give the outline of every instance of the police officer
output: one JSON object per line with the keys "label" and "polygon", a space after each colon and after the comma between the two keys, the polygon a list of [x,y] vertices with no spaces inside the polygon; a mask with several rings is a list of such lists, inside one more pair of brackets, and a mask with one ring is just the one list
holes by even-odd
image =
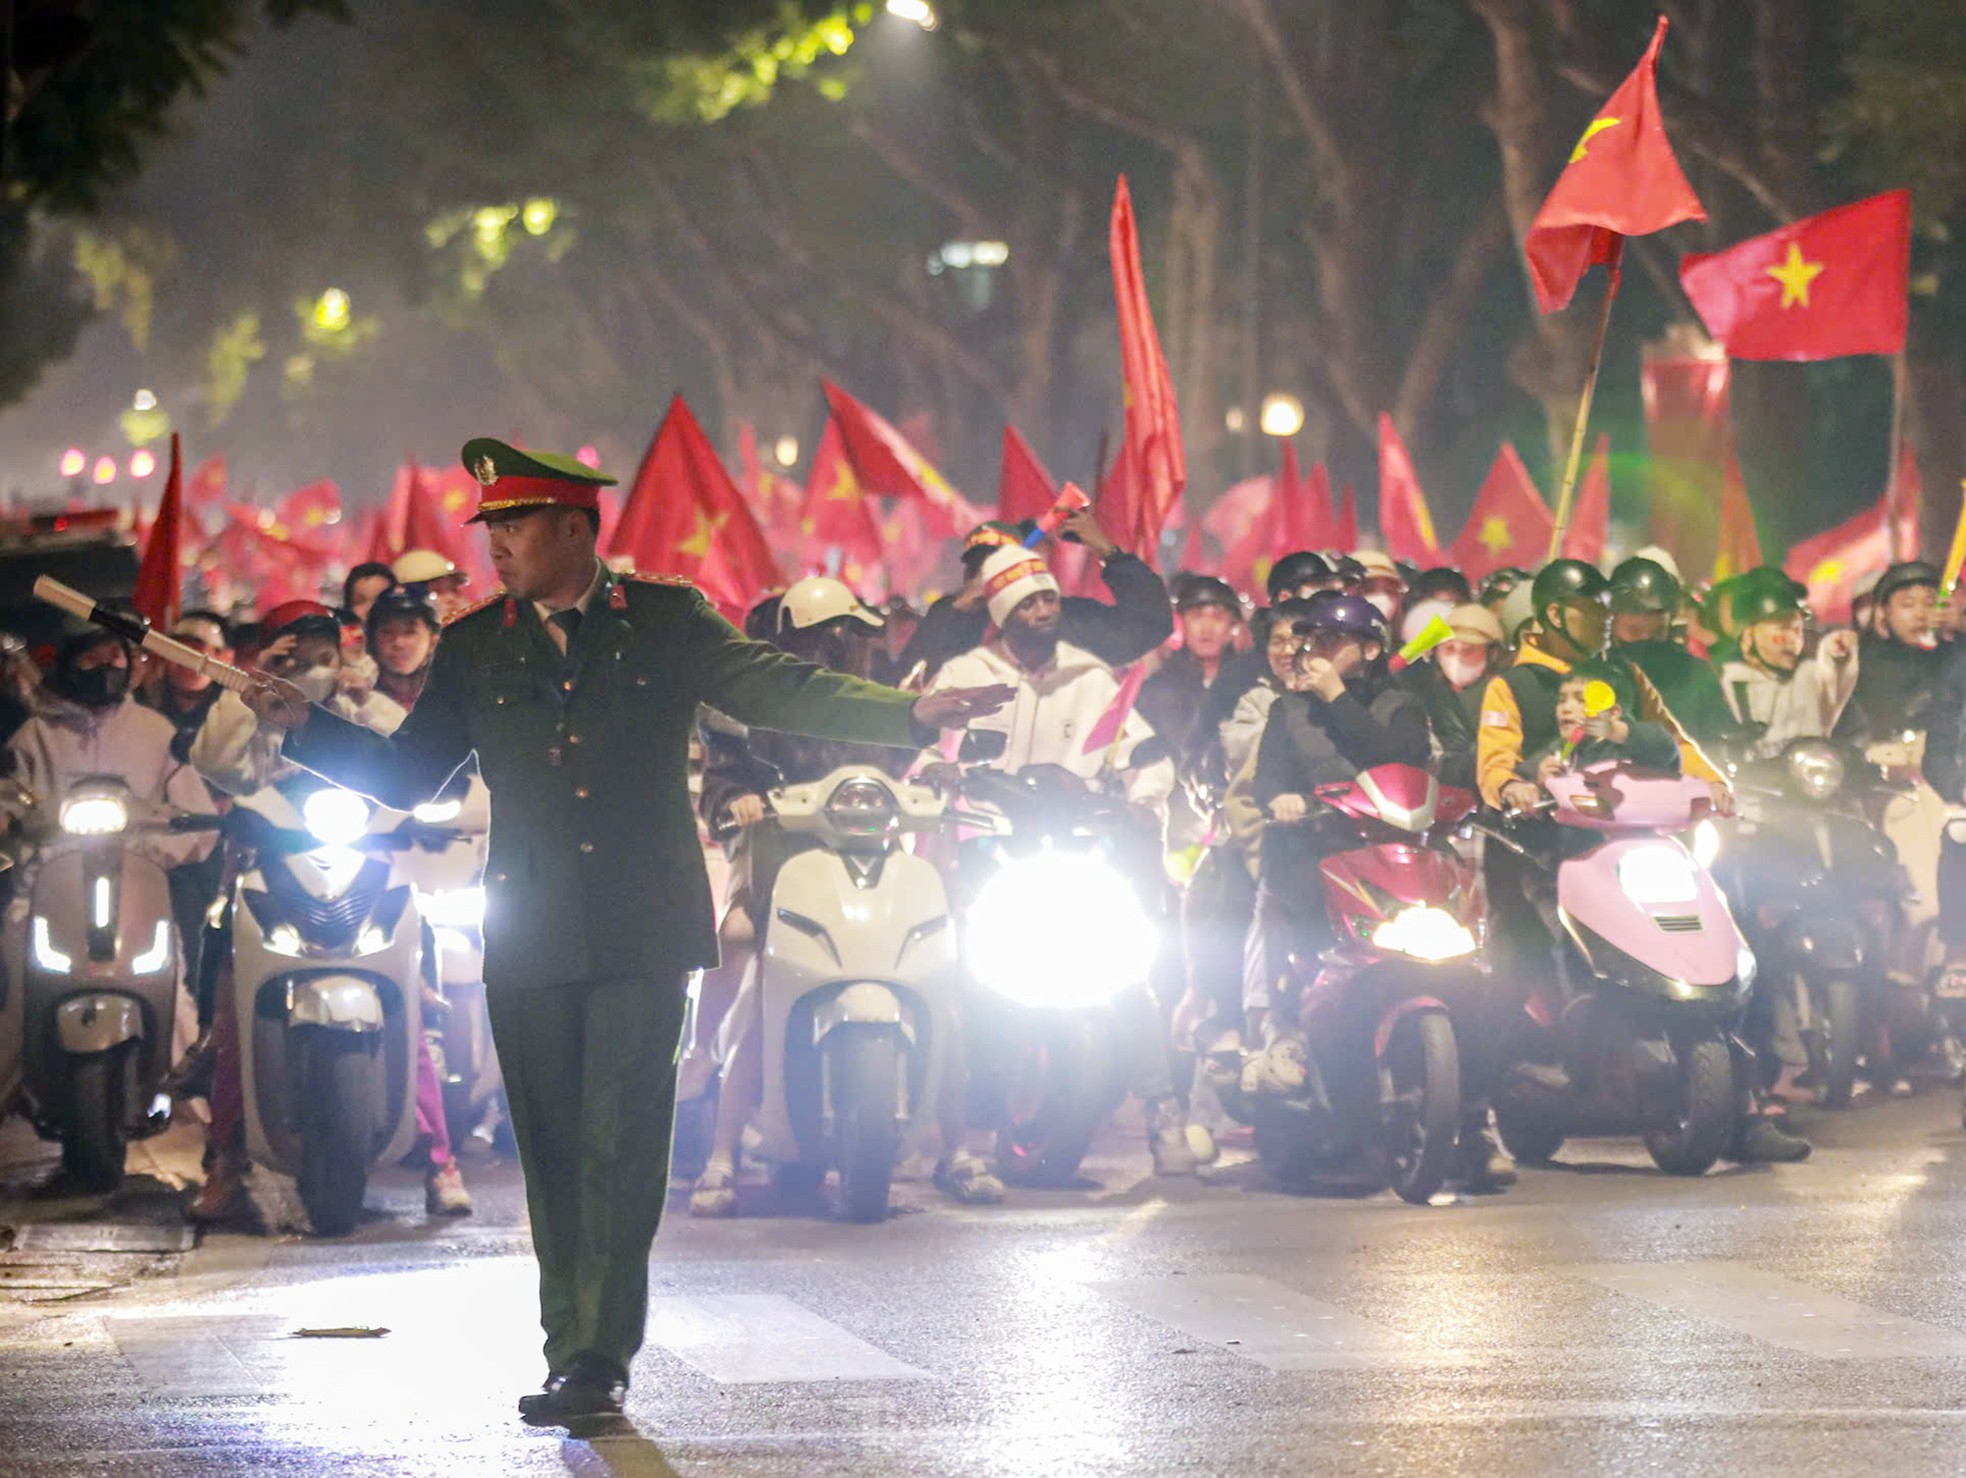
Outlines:
{"label": "police officer", "polygon": [[874,744],[912,745],[1000,706],[1007,692],[960,688],[918,698],[816,667],[744,638],[683,581],[616,578],[596,557],[599,487],[614,480],[571,459],[477,438],[463,448],[463,463],[483,487],[478,511],[504,588],[448,625],[415,712],[387,739],[309,706],[298,688],[268,677],[251,697],[256,713],[287,728],[286,753],[311,769],[402,809],[432,798],[475,751],[492,800],[484,958],[488,1000],[527,1188],[549,1373],[544,1389],[520,1400],[521,1417],[537,1426],[621,1411],[630,1362],[645,1333],[648,1257],[664,1200],[686,974],[716,960],[709,892],[686,785],[687,742],[699,701],[748,724]]}

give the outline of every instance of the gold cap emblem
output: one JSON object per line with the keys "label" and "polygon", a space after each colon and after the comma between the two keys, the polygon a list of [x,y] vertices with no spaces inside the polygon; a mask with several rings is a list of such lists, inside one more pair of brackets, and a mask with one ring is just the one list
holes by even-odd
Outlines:
{"label": "gold cap emblem", "polygon": [[488,487],[496,484],[499,475],[493,460],[489,455],[482,455],[476,461],[473,467],[474,476],[481,485]]}

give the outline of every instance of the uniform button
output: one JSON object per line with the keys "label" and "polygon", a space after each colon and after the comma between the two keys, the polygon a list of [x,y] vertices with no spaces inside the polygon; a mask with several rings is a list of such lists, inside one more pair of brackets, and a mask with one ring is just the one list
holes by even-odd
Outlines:
{"label": "uniform button", "polygon": [[590,842],[583,842],[579,844],[579,851],[583,854],[591,854],[594,850],[594,845]]}
{"label": "uniform button", "polygon": [[576,798],[584,800],[590,798],[590,790],[586,787],[576,787],[573,793]]}
{"label": "uniform button", "polygon": [[562,687],[564,692],[571,692],[573,688],[573,684],[571,680],[563,681]]}
{"label": "uniform button", "polygon": [[506,700],[505,696],[501,694],[495,697],[495,705],[502,706],[505,704]]}
{"label": "uniform button", "polygon": [[581,742],[581,736],[576,733],[570,733],[567,737],[567,744],[578,746]]}
{"label": "uniform button", "polygon": [[640,687],[647,687],[649,679],[645,676],[638,676],[636,679],[636,685]]}
{"label": "uniform button", "polygon": [[501,884],[507,881],[507,874],[503,872],[494,874],[493,881]]}

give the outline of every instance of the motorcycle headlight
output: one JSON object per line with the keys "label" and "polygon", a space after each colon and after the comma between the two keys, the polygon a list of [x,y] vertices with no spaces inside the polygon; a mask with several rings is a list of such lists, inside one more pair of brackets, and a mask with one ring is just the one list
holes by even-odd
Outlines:
{"label": "motorcycle headlight", "polygon": [[134,957],[131,962],[132,970],[138,974],[155,974],[164,971],[172,961],[172,946],[171,925],[169,921],[160,920],[156,925],[152,942],[144,952]]}
{"label": "motorcycle headlight", "polygon": [[879,836],[890,830],[898,819],[898,811],[893,795],[884,784],[865,778],[846,781],[836,787],[826,803],[827,820],[843,834],[853,836]]}
{"label": "motorcycle headlight", "polygon": [[1845,763],[1835,747],[1821,740],[1803,740],[1790,746],[1786,758],[1791,777],[1804,796],[1811,800],[1821,802],[1833,797],[1840,788],[1845,776]]}
{"label": "motorcycle headlight", "polygon": [[129,823],[127,807],[119,796],[96,793],[79,793],[65,800],[60,807],[59,820],[62,830],[70,835],[85,836],[107,835],[123,832]]}
{"label": "motorcycle headlight", "polygon": [[73,957],[57,948],[53,943],[48,921],[45,917],[37,916],[32,921],[32,942],[34,961],[38,968],[53,974],[68,974],[73,968]]}
{"label": "motorcycle headlight", "polygon": [[264,935],[264,944],[273,952],[292,957],[299,957],[304,949],[297,929],[289,924],[278,924]]}
{"label": "motorcycle headlight", "polygon": [[311,835],[329,847],[346,847],[364,835],[369,825],[371,812],[369,804],[361,797],[341,788],[329,787],[317,791],[307,797],[302,808],[303,821]]}
{"label": "motorcycle headlight", "polygon": [[459,889],[444,890],[421,895],[420,904],[424,917],[435,927],[468,930],[481,928],[484,919],[486,896],[483,887],[468,887]]}
{"label": "motorcycle headlight", "polygon": [[416,821],[429,825],[442,825],[454,820],[462,813],[462,802],[455,799],[428,802],[414,807],[411,814]]}
{"label": "motorcycle headlight", "polygon": [[1691,857],[1680,846],[1658,843],[1636,848],[1618,859],[1617,874],[1620,887],[1633,902],[1643,905],[1681,904],[1695,902],[1698,897],[1698,872]]}
{"label": "motorcycle headlight", "polygon": [[1711,870],[1722,849],[1719,829],[1711,819],[1702,819],[1694,829],[1692,850],[1695,859],[1701,868]]}
{"label": "motorcycle headlight", "polygon": [[1111,864],[1088,854],[1047,852],[1009,862],[984,885],[968,914],[965,942],[968,966],[977,981],[1019,1005],[1068,1010],[1104,1005],[1122,990],[1144,981],[1157,949],[1157,933],[1130,882]]}
{"label": "motorcycle headlight", "polygon": [[1471,931],[1446,910],[1430,906],[1408,906],[1378,925],[1373,932],[1372,941],[1376,947],[1428,962],[1441,962],[1474,953],[1477,943]]}

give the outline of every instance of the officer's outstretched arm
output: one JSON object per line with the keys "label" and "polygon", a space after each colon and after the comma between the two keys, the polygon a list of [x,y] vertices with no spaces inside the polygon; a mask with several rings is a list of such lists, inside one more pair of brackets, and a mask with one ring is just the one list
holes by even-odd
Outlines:
{"label": "officer's outstretched arm", "polygon": [[386,737],[315,704],[304,726],[289,731],[282,750],[285,756],[349,789],[371,797],[385,805],[406,811],[435,798],[473,753],[469,719],[471,673],[462,642],[439,640],[427,685],[415,707],[394,734]]}

